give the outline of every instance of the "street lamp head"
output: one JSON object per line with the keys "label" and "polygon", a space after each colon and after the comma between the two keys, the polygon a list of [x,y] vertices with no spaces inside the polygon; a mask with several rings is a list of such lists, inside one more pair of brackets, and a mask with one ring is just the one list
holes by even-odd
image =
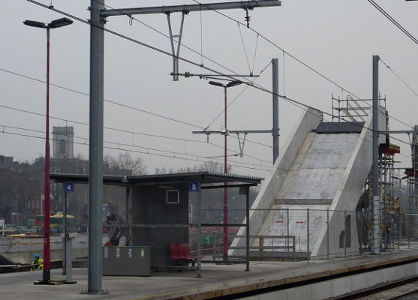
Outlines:
{"label": "street lamp head", "polygon": [[212,85],[222,87],[226,87],[221,83],[213,81],[209,81],[209,84]]}
{"label": "street lamp head", "polygon": [[48,24],[48,28],[57,28],[69,25],[73,23],[73,21],[71,19],[67,18],[59,18],[61,19],[54,20]]}
{"label": "street lamp head", "polygon": [[25,20],[23,23],[28,26],[46,29],[50,29],[57,28],[72,24],[73,22],[71,19],[67,18],[60,18],[62,19],[57,19],[52,21],[48,24],[43,23],[41,22],[29,20]]}
{"label": "street lamp head", "polygon": [[29,20],[25,20],[23,23],[28,26],[40,28],[47,28],[47,25],[45,23]]}
{"label": "street lamp head", "polygon": [[236,80],[234,81],[229,82],[226,86],[227,88],[235,86],[242,84],[242,81]]}
{"label": "street lamp head", "polygon": [[225,85],[219,82],[213,81],[209,81],[209,84],[216,86],[227,88],[228,88],[242,84],[244,82],[237,80],[233,81],[231,81],[226,84]]}

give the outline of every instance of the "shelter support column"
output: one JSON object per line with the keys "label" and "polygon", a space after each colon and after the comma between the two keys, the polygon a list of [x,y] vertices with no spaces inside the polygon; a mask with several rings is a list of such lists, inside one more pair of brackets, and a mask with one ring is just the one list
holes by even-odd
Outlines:
{"label": "shelter support column", "polygon": [[133,237],[134,233],[133,232],[134,216],[133,218],[134,213],[133,196],[132,188],[128,186],[126,188],[126,217],[128,229],[127,246],[129,241],[129,245],[132,245]]}

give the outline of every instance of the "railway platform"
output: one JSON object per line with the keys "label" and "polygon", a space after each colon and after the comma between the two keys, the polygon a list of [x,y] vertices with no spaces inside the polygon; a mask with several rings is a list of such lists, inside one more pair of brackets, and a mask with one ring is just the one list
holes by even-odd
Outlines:
{"label": "railway platform", "polygon": [[[404,250],[399,252],[385,253],[378,255],[368,255],[322,261],[274,262],[269,261],[251,262],[251,271],[245,272],[245,265],[224,265],[202,264],[202,278],[196,278],[196,273],[192,271],[172,272],[154,272],[151,277],[135,277],[107,276],[103,277],[103,288],[109,292],[105,295],[87,295],[82,293],[87,287],[87,269],[73,269],[73,277],[78,284],[64,285],[34,285],[33,282],[41,278],[41,272],[21,272],[0,274],[0,299],[68,299],[211,299],[215,298],[240,299],[318,299],[337,298],[364,289],[386,284],[404,279],[416,277],[418,273],[418,250]],[[60,280],[64,279],[60,269],[54,269],[51,274],[52,280]]]}

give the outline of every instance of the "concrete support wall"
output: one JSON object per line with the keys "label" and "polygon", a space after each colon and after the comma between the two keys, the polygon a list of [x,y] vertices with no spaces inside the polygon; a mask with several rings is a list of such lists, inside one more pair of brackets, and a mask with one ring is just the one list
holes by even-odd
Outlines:
{"label": "concrete support wall", "polygon": [[[359,249],[356,221],[356,215],[351,212],[355,211],[359,200],[363,192],[365,182],[372,166],[372,117],[369,116],[360,135],[357,144],[352,152],[351,157],[344,174],[340,185],[330,207],[330,234],[330,253],[335,254],[341,254],[345,251],[349,253],[357,253]],[[327,228],[325,223],[320,230],[319,235],[312,249],[311,256],[326,256],[327,250],[327,238],[326,240]],[[340,248],[339,239],[346,229],[344,220],[341,220],[346,210],[351,217],[351,241],[349,249]],[[380,131],[386,131],[386,110],[380,106],[379,115],[379,127]],[[385,143],[385,135],[381,134],[379,138],[379,143]]]}
{"label": "concrete support wall", "polygon": [[[257,235],[261,228],[268,213],[268,209],[270,209],[274,203],[275,198],[279,192],[294,161],[298,153],[300,148],[303,144],[307,135],[318,126],[322,119],[322,113],[313,109],[308,109],[301,118],[296,127],[289,136],[289,138],[274,165],[273,170],[263,183],[259,193],[251,208],[254,209],[264,209],[266,210],[250,211],[250,235]],[[232,243],[231,247],[240,246],[244,246],[245,240],[241,238],[235,238]],[[238,231],[238,235],[244,235],[246,229],[242,228]],[[237,255],[238,251],[231,251],[231,255]]]}

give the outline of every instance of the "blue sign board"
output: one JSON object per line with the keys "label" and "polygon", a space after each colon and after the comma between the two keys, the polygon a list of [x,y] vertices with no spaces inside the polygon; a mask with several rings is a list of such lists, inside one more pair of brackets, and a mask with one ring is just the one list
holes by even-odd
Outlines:
{"label": "blue sign board", "polygon": [[65,192],[74,192],[74,183],[72,182],[65,182],[64,184],[64,188]]}
{"label": "blue sign board", "polygon": [[199,192],[200,190],[200,184],[197,182],[190,182],[189,185],[189,192]]}

